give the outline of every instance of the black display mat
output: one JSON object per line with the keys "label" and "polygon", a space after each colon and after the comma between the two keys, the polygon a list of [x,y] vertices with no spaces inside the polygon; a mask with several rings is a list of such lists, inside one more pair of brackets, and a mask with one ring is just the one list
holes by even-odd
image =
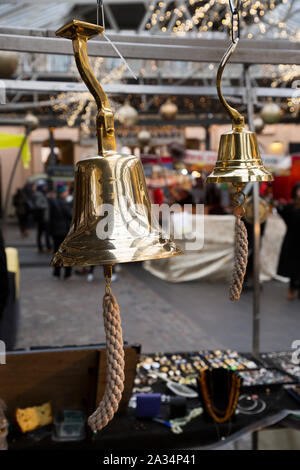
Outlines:
{"label": "black display mat", "polygon": [[[274,425],[285,419],[291,413],[300,414],[300,404],[285,391],[283,386],[278,386],[271,389],[267,386],[260,387],[259,398],[266,402],[266,408],[262,413],[255,415],[248,415],[236,414],[230,422],[218,425],[211,421],[205,419],[202,415],[194,419],[185,426],[182,434],[175,434],[167,427],[150,419],[136,419],[135,410],[131,408],[124,414],[116,416],[112,422],[108,424],[106,428],[95,436],[88,430],[86,440],[78,442],[53,442],[46,429],[35,431],[28,435],[22,435],[18,432],[9,434],[9,449],[15,450],[20,449],[41,450],[45,449],[62,450],[82,449],[99,450],[119,450],[138,449],[142,450],[161,449],[202,449],[217,448],[250,432]],[[154,393],[170,394],[164,382],[158,381],[151,386]],[[200,400],[191,398],[188,402],[188,410],[200,406]],[[167,416],[167,405],[162,405],[162,417]],[[257,389],[248,387],[247,393],[257,393]]]}

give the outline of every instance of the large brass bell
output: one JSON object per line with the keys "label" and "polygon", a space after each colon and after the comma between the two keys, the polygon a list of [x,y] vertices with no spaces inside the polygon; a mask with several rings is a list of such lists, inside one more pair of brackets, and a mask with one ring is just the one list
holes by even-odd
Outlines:
{"label": "large brass bell", "polygon": [[218,157],[213,172],[208,176],[207,181],[213,183],[226,182],[236,184],[243,184],[249,182],[273,181],[273,176],[265,168],[262,161],[255,132],[252,132],[245,129],[245,124],[244,117],[227,103],[221,91],[221,80],[224,69],[229,59],[237,46],[238,40],[236,40],[230,47],[224,56],[219,66],[217,77],[217,89],[219,98],[232,121],[232,130],[222,135],[221,135],[218,153]]}
{"label": "large brass bell", "polygon": [[[92,157],[78,162],[75,177],[75,188],[74,215],[70,230],[53,259],[53,264],[63,266],[80,266],[109,264],[169,257],[180,253],[174,242],[160,234],[158,225],[153,224],[151,220],[151,207],[140,159],[130,155],[122,155],[112,151],[111,155]],[[104,238],[106,225],[108,229],[111,223],[112,231]]]}
{"label": "large brass bell", "polygon": [[111,265],[118,263],[170,257],[181,253],[171,238],[163,234],[151,215],[151,205],[147,190],[142,164],[139,158],[131,155],[117,153],[115,139],[114,121],[108,98],[91,70],[87,53],[87,40],[104,31],[101,26],[74,20],[57,31],[57,36],[72,39],[75,58],[81,77],[94,97],[98,106],[97,129],[99,155],[87,158],[78,162],[75,173],[74,214],[70,230],[52,261],[52,265],[63,266]]}

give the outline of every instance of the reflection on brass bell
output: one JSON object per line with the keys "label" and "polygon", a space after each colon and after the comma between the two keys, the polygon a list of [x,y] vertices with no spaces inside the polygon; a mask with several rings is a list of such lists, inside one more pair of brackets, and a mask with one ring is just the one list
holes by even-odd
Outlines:
{"label": "reflection on brass bell", "polygon": [[148,194],[142,166],[140,159],[130,155],[112,152],[104,157],[96,156],[78,162],[75,175],[75,186],[74,215],[70,230],[53,259],[53,264],[60,266],[82,266],[120,263],[170,257],[180,253],[174,242],[161,234],[158,226],[151,221],[151,205]]}
{"label": "reflection on brass bell", "polygon": [[182,253],[173,241],[162,233],[160,227],[151,218],[151,205],[147,190],[142,164],[138,157],[117,153],[115,140],[114,119],[107,96],[91,70],[87,53],[87,40],[103,31],[101,26],[74,20],[59,30],[56,34],[62,37],[72,39],[75,59],[80,75],[95,99],[98,108],[97,119],[97,130],[99,155],[82,160],[77,163],[75,175],[74,214],[70,230],[53,259],[51,264],[55,266],[68,266],[111,265],[118,263],[170,257]]}
{"label": "reflection on brass bell", "polygon": [[236,40],[230,47],[224,56],[219,66],[217,77],[217,89],[219,98],[225,109],[231,118],[233,127],[232,130],[222,135],[220,141],[217,160],[213,172],[208,176],[207,181],[213,183],[225,182],[236,184],[243,184],[249,182],[273,181],[273,176],[264,167],[260,154],[256,134],[245,129],[245,124],[244,117],[236,110],[229,105],[223,96],[221,89],[221,82],[223,71],[227,63],[237,46],[238,40]]}
{"label": "reflection on brass bell", "polygon": [[269,181],[273,180],[272,174],[267,171],[263,165],[258,146],[256,134],[243,128],[234,128],[230,131],[222,135],[220,141],[218,154],[218,158],[213,171],[207,178],[207,182],[217,183],[221,182],[240,183]]}

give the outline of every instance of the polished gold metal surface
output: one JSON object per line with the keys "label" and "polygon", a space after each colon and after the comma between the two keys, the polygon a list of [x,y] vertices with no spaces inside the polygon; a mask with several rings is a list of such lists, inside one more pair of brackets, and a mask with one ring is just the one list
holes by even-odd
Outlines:
{"label": "polished gold metal surface", "polygon": [[207,181],[214,183],[224,182],[239,183],[273,181],[273,176],[264,168],[259,149],[256,134],[245,129],[245,124],[244,117],[236,110],[229,105],[222,94],[221,86],[222,74],[227,63],[237,46],[239,40],[237,38],[227,50],[219,66],[217,76],[217,89],[219,98],[225,109],[232,121],[232,130],[222,135],[220,141],[217,161],[213,172],[208,176]]}
{"label": "polished gold metal surface", "polygon": [[91,70],[87,54],[87,39],[103,31],[102,27],[74,20],[56,32],[59,36],[72,39],[76,63],[83,80],[95,98],[98,107],[97,128],[99,155],[79,161],[76,166],[74,200],[74,212],[70,230],[50,264],[57,266],[70,266],[111,265],[117,263],[139,261],[171,257],[182,253],[171,238],[163,233],[151,213],[151,206],[144,175],[142,164],[139,158],[131,155],[117,153],[116,149],[113,114],[107,97]]}
{"label": "polished gold metal surface", "polygon": [[114,123],[113,113],[107,96],[92,71],[87,52],[87,40],[99,34],[104,31],[103,27],[96,25],[76,20],[74,20],[58,30],[55,35],[68,39],[72,39],[74,55],[77,67],[82,79],[93,96],[96,102],[98,109],[96,120],[97,133],[99,154],[104,155],[106,153],[116,149]]}
{"label": "polished gold metal surface", "polygon": [[239,183],[273,181],[273,176],[264,167],[261,158],[255,133],[243,129],[241,130],[232,130],[222,135],[220,141],[217,161],[213,171],[208,177],[206,181],[216,183],[222,182]]}
{"label": "polished gold metal surface", "polygon": [[216,85],[219,99],[232,121],[233,129],[242,129],[245,125],[245,121],[243,116],[235,109],[228,104],[223,95],[221,88],[221,84],[223,72],[230,58],[233,54],[237,46],[240,39],[236,39],[230,46],[222,58],[218,68]]}
{"label": "polished gold metal surface", "polygon": [[[58,266],[82,266],[108,264],[164,258],[170,257],[182,253],[170,238],[160,233],[159,226],[151,221],[151,205],[148,194],[142,166],[140,159],[134,156],[112,152],[105,157],[93,157],[78,162],[75,175],[75,189],[74,214],[70,231],[54,257],[52,264]],[[104,228],[110,230],[106,239],[102,239]]]}

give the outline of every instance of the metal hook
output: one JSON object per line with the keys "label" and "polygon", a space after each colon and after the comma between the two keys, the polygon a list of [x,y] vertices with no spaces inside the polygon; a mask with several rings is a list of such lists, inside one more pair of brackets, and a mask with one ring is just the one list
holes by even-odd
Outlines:
{"label": "metal hook", "polygon": [[[221,88],[221,82],[224,69],[235,50],[239,41],[240,34],[239,11],[240,0],[236,0],[236,4],[234,4],[234,0],[229,0],[229,3],[232,14],[232,27],[231,31],[232,43],[224,55],[219,65],[217,75],[217,88],[218,94],[220,101],[229,115],[233,123],[233,129],[239,129],[245,127],[245,121],[243,116],[235,109],[228,104],[223,95]],[[238,29],[236,37],[234,37],[234,16],[237,16],[238,25]]]}
{"label": "metal hook", "polygon": [[[232,185],[236,188],[236,192],[233,196],[233,202],[235,207],[234,210],[234,214],[236,217],[240,217],[244,216],[245,212],[244,204],[246,200],[246,196],[244,192],[243,193],[244,184],[234,184]],[[242,198],[241,200],[239,199]]]}
{"label": "metal hook", "polygon": [[227,63],[234,52],[238,43],[239,39],[232,43],[224,55],[220,63],[217,74],[217,90],[220,101],[229,115],[231,119],[233,124],[233,128],[240,128],[245,126],[245,121],[243,116],[235,109],[228,104],[223,95],[221,88],[221,83],[223,72]]}

